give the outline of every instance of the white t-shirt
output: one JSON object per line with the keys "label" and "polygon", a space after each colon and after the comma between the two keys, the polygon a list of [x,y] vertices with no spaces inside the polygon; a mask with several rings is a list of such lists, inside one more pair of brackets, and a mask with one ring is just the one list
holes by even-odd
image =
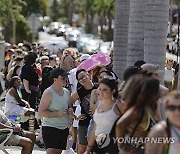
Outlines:
{"label": "white t-shirt", "polygon": [[166,68],[165,69],[165,81],[172,81],[174,77],[174,69],[172,67],[170,70]]}

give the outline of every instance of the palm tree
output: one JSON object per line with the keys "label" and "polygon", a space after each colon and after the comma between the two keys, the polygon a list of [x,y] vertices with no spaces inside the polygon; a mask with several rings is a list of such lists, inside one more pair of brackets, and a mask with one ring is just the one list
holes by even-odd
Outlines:
{"label": "palm tree", "polygon": [[144,58],[144,3],[145,5],[144,0],[131,0],[130,3],[130,8],[129,25],[128,42],[127,62],[127,66],[133,66],[136,61],[139,60],[143,60]]}
{"label": "palm tree", "polygon": [[162,83],[164,79],[164,71],[165,65],[166,45],[167,31],[169,8],[169,0],[147,0],[145,6],[145,19],[144,38],[144,59],[145,61],[150,63],[157,64],[160,66],[160,70],[162,70],[160,77]]}
{"label": "palm tree", "polygon": [[128,32],[129,14],[130,4],[130,0],[116,0],[115,5],[115,23],[114,28],[115,26],[114,33],[114,44],[113,61],[114,71],[116,72],[120,79],[122,79],[124,70],[125,70],[127,62],[127,55],[128,37]]}

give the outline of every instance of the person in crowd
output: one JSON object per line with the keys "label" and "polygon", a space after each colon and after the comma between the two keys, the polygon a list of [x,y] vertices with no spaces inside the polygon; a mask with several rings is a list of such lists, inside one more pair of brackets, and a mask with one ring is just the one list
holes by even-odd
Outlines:
{"label": "person in crowd", "polygon": [[137,69],[141,69],[141,66],[146,63],[144,60],[138,60],[134,63],[134,67],[139,68]]}
{"label": "person in crowd", "polygon": [[[66,54],[62,56],[61,61],[60,68],[61,68],[63,69],[67,72],[71,71],[74,67],[74,61],[71,55]],[[71,85],[69,81],[69,78],[67,78],[66,82],[67,82],[65,87],[69,90],[71,91]]]}
{"label": "person in crowd", "polygon": [[[91,150],[92,151],[99,154],[109,153],[107,154],[117,154],[118,150],[117,146],[115,142],[113,142],[113,138],[115,135],[115,131],[113,127],[118,118],[122,115],[122,106],[121,102],[117,99],[118,93],[118,85],[116,80],[111,78],[105,78],[100,81],[100,84],[98,88],[98,91],[100,99],[98,102],[98,106],[93,116],[94,118],[95,123],[93,131],[91,134],[86,151],[86,154],[90,154]],[[106,136],[104,139],[104,135]],[[110,142],[108,140],[109,138]]]}
{"label": "person in crowd", "polygon": [[54,55],[50,55],[49,58],[49,65],[53,68],[54,68],[58,67],[59,59],[57,56],[58,55],[52,54]]}
{"label": "person in crowd", "polygon": [[[31,108],[35,109],[36,108],[35,104],[37,100],[37,98],[39,87],[39,77],[37,71],[36,73],[36,68],[35,64],[36,60],[36,56],[35,54],[30,52],[29,54],[24,57],[25,63],[21,70],[20,79],[21,77],[22,84],[20,90],[21,88],[22,99],[23,99],[29,102]],[[22,122],[21,126],[23,129],[28,130],[29,128],[29,123],[27,122],[23,123]],[[35,128],[39,128],[36,119],[35,121]]]}
{"label": "person in crowd", "polygon": [[7,75],[7,79],[10,81],[13,76],[19,76],[20,72],[21,69],[24,64],[24,58],[22,57],[18,57],[14,60],[15,64],[9,71]]}
{"label": "person in crowd", "polygon": [[149,77],[145,77],[142,75],[133,75],[129,80],[124,89],[124,101],[125,101],[123,109],[123,115],[118,121],[116,125],[116,137],[121,139],[125,139],[125,137],[129,139],[129,142],[117,142],[119,149],[120,153],[134,153],[132,154],[140,153],[144,153],[144,143],[140,144],[132,141],[134,138],[138,139],[140,138],[147,137],[148,134],[151,128],[156,124],[158,120],[156,115],[155,112],[157,108],[157,101],[159,98],[159,81],[156,79]]}
{"label": "person in crowd", "polygon": [[79,120],[78,127],[78,154],[82,154],[85,152],[87,145],[87,136],[86,138],[87,131],[89,124],[90,119],[91,121],[91,115],[89,114],[90,108],[90,96],[93,89],[97,89],[97,85],[93,84],[89,77],[89,75],[87,71],[83,69],[81,69],[76,72],[76,78],[80,86],[77,88],[77,92],[73,93],[71,97],[71,106],[72,108],[73,104],[76,100],[80,100],[81,111],[81,115],[75,118],[77,120]]}
{"label": "person in crowd", "polygon": [[[90,109],[93,115],[93,113],[94,113],[96,108],[98,105],[98,103],[100,99],[98,91],[98,89],[94,89],[91,93],[90,104]],[[101,71],[101,73],[99,75],[99,81],[98,84],[102,79],[106,78],[110,78],[113,79],[113,74],[111,72],[107,71]]]}
{"label": "person in crowd", "polygon": [[78,57],[77,56],[77,55],[76,51],[72,48],[68,48],[63,51],[63,55],[69,55],[73,57],[74,58]]}
{"label": "person in crowd", "polygon": [[42,134],[47,154],[58,154],[62,152],[62,150],[66,150],[67,139],[69,132],[68,126],[69,120],[69,116],[67,115],[72,113],[72,109],[68,109],[69,105],[70,93],[67,89],[63,87],[66,83],[66,79],[68,75],[69,74],[62,69],[60,68],[54,68],[50,73],[49,79],[52,84],[50,87],[45,90],[42,96],[38,112],[39,116],[42,116],[43,118],[42,130]]}
{"label": "person in crowd", "polygon": [[171,67],[173,67],[173,61],[174,60],[171,59],[167,60],[167,61],[165,69],[165,77],[164,81],[165,87],[167,87],[169,90],[170,92],[172,89],[173,82],[175,70]]}
{"label": "person in crowd", "polygon": [[[157,109],[157,111],[158,119],[161,120],[166,118],[165,113],[164,107],[163,105],[163,101],[162,101],[164,96],[166,96],[169,91],[168,88],[167,89],[164,85],[160,85],[160,99],[158,101],[157,106],[158,104]],[[143,71],[145,71],[144,75],[148,77],[153,77],[151,78],[159,79],[159,76],[161,72],[159,69],[159,67],[160,66],[149,63],[145,63],[147,64],[143,64],[141,67]]]}
{"label": "person in crowd", "polygon": [[51,84],[49,80],[49,77],[50,73],[53,69],[53,67],[49,65],[49,57],[45,56],[42,56],[40,60],[41,62],[42,73],[42,77],[40,89],[41,91],[41,96],[43,94],[44,90],[51,86]]}
{"label": "person in crowd", "polygon": [[[76,78],[77,67],[73,68],[72,70],[70,70],[68,78],[69,80],[69,82],[71,86],[71,95],[76,92],[77,88],[77,84],[78,82]],[[75,151],[76,148],[77,138],[77,133],[78,121],[74,119],[71,131],[72,131],[73,144],[72,147]],[[79,101],[78,100],[74,102],[73,105],[73,110],[76,116],[79,116],[81,111],[81,108],[79,104]],[[80,59],[80,63],[89,58],[91,56],[88,54],[84,54],[82,55],[81,55]]]}
{"label": "person in crowd", "polygon": [[5,144],[5,145],[14,146],[18,146],[22,147],[21,154],[31,154],[33,149],[36,138],[34,133],[26,131],[25,131],[19,127],[12,124],[11,122],[5,115],[1,110],[0,112],[0,129],[4,129],[4,128],[8,129],[12,129],[13,130],[13,134],[10,137]]}
{"label": "person in crowd", "polygon": [[178,81],[179,67],[179,62],[175,67],[174,79],[173,86],[173,90],[177,90]]}
{"label": "person in crowd", "polygon": [[61,59],[61,58],[63,55],[63,50],[59,49],[58,50],[56,54],[59,59],[60,61]]}
{"label": "person in crowd", "polygon": [[10,115],[21,115],[26,116],[35,115],[35,113],[33,109],[31,108],[30,107],[29,103],[26,101],[20,98],[19,94],[18,93],[18,88],[19,88],[21,84],[21,80],[18,76],[14,76],[10,81],[9,89],[6,95],[5,100],[5,113],[7,116]]}
{"label": "person in crowd", "polygon": [[[162,121],[155,125],[150,132],[148,136],[150,140],[150,141],[146,143],[146,154],[150,154],[154,153],[159,154],[179,154],[180,152],[180,109],[180,92],[178,91],[174,91],[169,93],[164,103],[167,114],[167,119],[166,121]],[[167,139],[168,137],[169,142],[164,141],[156,143],[153,143],[151,139],[153,139],[154,138],[158,138]]]}
{"label": "person in crowd", "polygon": [[11,47],[10,49],[9,47],[5,53],[5,64],[4,62],[5,66],[3,67],[2,76],[5,81],[5,89],[8,89],[9,85],[9,80],[7,79],[7,75],[9,71],[12,67],[12,64],[15,58],[14,53],[14,49]]}
{"label": "person in crowd", "polygon": [[143,71],[142,70],[137,68],[138,67],[131,66],[129,67],[124,71],[123,76],[123,82],[120,84],[119,91],[122,91],[126,84],[129,78],[134,75],[138,74],[142,74],[145,72]]}
{"label": "person in crowd", "polygon": [[61,61],[60,67],[64,69],[64,70],[68,72],[74,68],[74,61],[71,55],[66,54],[62,56]]}

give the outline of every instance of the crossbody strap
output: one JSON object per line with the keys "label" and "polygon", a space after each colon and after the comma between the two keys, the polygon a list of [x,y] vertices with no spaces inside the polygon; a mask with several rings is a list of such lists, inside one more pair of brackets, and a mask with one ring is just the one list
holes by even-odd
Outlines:
{"label": "crossbody strap", "polygon": [[130,136],[130,138],[133,137],[134,134],[137,128],[141,122],[144,116],[145,111],[143,110],[140,117],[135,126]]}

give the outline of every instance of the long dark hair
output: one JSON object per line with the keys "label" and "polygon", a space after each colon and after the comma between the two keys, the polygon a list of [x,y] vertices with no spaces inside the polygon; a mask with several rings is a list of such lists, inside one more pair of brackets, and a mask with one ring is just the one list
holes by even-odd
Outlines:
{"label": "long dark hair", "polygon": [[101,80],[100,83],[101,84],[102,83],[108,86],[111,90],[115,90],[114,94],[113,92],[113,97],[116,98],[118,97],[118,84],[116,80],[114,79],[105,78]]}
{"label": "long dark hair", "polygon": [[126,85],[131,87],[126,89],[128,89],[129,90],[124,93],[128,93],[128,97],[127,95],[125,101],[126,103],[124,108],[124,112],[125,112],[130,108],[134,106],[137,111],[141,111],[145,109],[145,107],[149,106],[152,110],[156,110],[157,106],[157,101],[159,94],[159,80],[151,77],[144,77],[140,75],[135,75],[133,79],[129,85]]}

